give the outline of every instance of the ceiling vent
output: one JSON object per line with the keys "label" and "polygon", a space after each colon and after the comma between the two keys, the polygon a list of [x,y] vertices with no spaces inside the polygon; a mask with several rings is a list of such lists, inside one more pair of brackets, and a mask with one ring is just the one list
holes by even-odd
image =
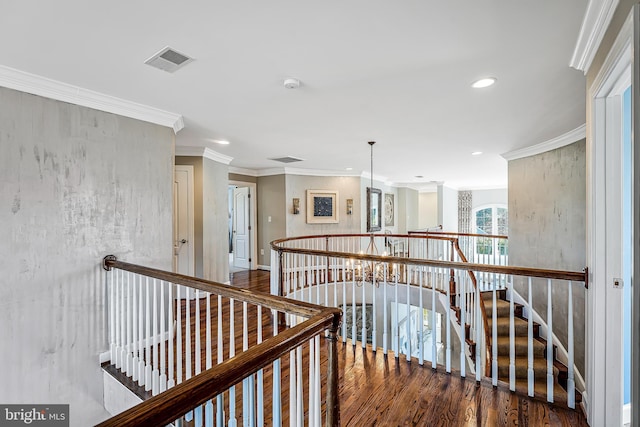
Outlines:
{"label": "ceiling vent", "polygon": [[305,159],[302,159],[290,156],[286,156],[286,157],[275,158],[271,158],[270,160],[279,161],[277,162],[286,163],[292,163],[302,161]]}
{"label": "ceiling vent", "polygon": [[179,52],[169,47],[166,47],[155,54],[144,62],[153,67],[172,73],[186,65],[194,60],[186,55]]}

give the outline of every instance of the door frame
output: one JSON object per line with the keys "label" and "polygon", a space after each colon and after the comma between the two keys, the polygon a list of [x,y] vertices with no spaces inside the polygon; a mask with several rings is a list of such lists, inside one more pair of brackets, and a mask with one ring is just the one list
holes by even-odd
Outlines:
{"label": "door frame", "polygon": [[[174,165],[174,184],[176,172],[182,171],[187,173],[187,194],[188,198],[187,202],[188,216],[188,235],[187,239],[189,243],[188,248],[190,255],[191,262],[189,269],[188,275],[195,276],[195,220],[194,185],[194,165]],[[176,228],[177,224],[177,203],[178,203],[174,187],[174,195],[173,228],[174,226],[173,234],[174,240],[172,243],[172,250],[174,254],[174,263],[173,268],[177,273],[177,265],[175,261],[175,247],[177,243],[175,240],[178,237]]]}
{"label": "door frame", "polygon": [[257,246],[257,238],[256,240],[257,232],[257,183],[233,180],[229,180],[228,184],[229,186],[244,187],[248,187],[250,196],[249,201],[250,230],[249,235],[250,254],[251,260],[249,264],[251,270],[256,270],[258,265]]}
{"label": "door frame", "polygon": [[[634,149],[640,141],[640,135],[633,129],[640,129],[637,112],[634,107],[638,105],[638,61],[633,62],[633,52],[639,52],[638,29],[634,22],[638,22],[638,6],[634,6],[631,13],[625,22],[599,72],[587,92],[587,111],[591,114],[587,134],[587,264],[589,270],[589,289],[586,296],[586,360],[587,388],[584,403],[589,425],[622,425],[622,409],[623,403],[621,357],[623,345],[622,328],[622,290],[613,287],[613,278],[622,277],[622,266],[619,260],[622,254],[621,234],[622,229],[622,94],[627,87],[632,86],[632,166],[631,170],[632,190],[632,277],[640,277],[639,247],[638,240],[640,228],[638,216],[640,209],[640,190],[633,184],[640,176],[640,150]],[[632,328],[631,397],[633,425],[640,423],[638,411],[638,383],[639,353],[632,350],[638,348],[639,327]],[[623,285],[632,287],[632,306],[638,307],[640,292],[633,292],[632,283]],[[634,310],[632,322],[634,326],[639,324],[640,310]]]}

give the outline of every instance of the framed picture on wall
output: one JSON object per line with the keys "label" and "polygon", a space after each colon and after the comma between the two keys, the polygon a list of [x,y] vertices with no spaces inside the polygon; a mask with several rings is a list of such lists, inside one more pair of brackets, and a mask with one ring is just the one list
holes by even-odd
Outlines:
{"label": "framed picture on wall", "polygon": [[394,226],[394,194],[385,193],[384,198],[384,210],[385,226]]}
{"label": "framed picture on wall", "polygon": [[307,190],[307,223],[311,224],[328,223],[338,223],[339,221],[338,191],[328,190]]}
{"label": "framed picture on wall", "polygon": [[382,193],[380,189],[372,188],[367,186],[367,232],[371,232],[380,231],[382,227]]}

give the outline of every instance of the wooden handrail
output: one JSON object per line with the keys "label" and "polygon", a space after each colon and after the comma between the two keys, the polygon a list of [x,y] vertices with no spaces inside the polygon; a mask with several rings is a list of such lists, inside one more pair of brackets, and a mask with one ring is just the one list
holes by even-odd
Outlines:
{"label": "wooden handrail", "polygon": [[112,256],[106,256],[103,261],[103,267],[107,270],[115,268],[139,274],[169,282],[186,286],[237,300],[246,302],[276,310],[298,315],[306,318],[310,318],[322,311],[323,307],[301,301],[297,301],[267,294],[256,293],[243,289],[236,288],[220,283],[206,280],[148,267],[141,266],[120,261]]}
{"label": "wooden handrail", "polygon": [[411,235],[417,234],[418,235],[444,235],[448,236],[469,237],[480,237],[502,239],[508,239],[508,235],[497,235],[487,234],[467,233],[447,232],[441,231],[408,231],[408,234]]}
{"label": "wooden handrail", "polygon": [[339,258],[356,259],[388,263],[393,263],[405,265],[410,264],[426,266],[439,267],[446,269],[451,268],[462,270],[531,277],[544,278],[581,282],[585,282],[587,278],[586,272],[580,272],[522,267],[504,266],[470,263],[446,261],[377,255],[365,254],[358,254],[347,252],[328,251],[311,249],[288,248],[276,246],[279,241],[275,241],[271,243],[272,249],[278,251],[308,255],[327,256],[331,258]]}
{"label": "wooden handrail", "polygon": [[[483,298],[479,298],[479,303],[482,316],[483,320],[483,326],[485,338],[485,353],[486,357],[485,364],[485,376],[490,376],[491,356],[492,358],[491,336],[489,333],[488,320],[485,306]],[[453,245],[461,260],[466,263],[467,259],[461,249],[460,250],[458,239],[455,239]],[[475,275],[473,271],[468,271],[473,285],[477,291],[477,281]]]}
{"label": "wooden handrail", "polygon": [[323,331],[328,330],[329,356],[328,365],[326,426],[339,426],[338,380],[337,343],[336,335],[343,312],[337,308],[326,307],[273,295],[256,293],[215,282],[119,261],[112,254],[103,259],[103,269],[108,270],[115,268],[212,293],[287,313],[305,317],[307,320],[274,336],[203,372],[99,424],[100,427],[113,426],[133,426],[166,425],[233,386],[276,360],[288,352],[298,347]]}
{"label": "wooden handrail", "polygon": [[[168,424],[223,392],[233,385],[248,377],[325,330],[336,329],[342,312],[335,308],[324,308],[319,314],[300,324],[284,331],[222,363],[207,370],[99,424],[98,427],[159,426]],[[326,423],[333,426],[340,425],[333,418]],[[333,411],[327,410],[327,416]]]}

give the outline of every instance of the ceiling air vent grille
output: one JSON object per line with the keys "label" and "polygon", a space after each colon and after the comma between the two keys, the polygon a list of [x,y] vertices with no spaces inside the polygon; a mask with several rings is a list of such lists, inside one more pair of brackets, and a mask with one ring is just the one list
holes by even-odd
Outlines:
{"label": "ceiling air vent grille", "polygon": [[269,159],[272,160],[277,161],[283,163],[291,163],[303,161],[305,159],[302,159],[290,156],[286,156],[286,157],[273,158]]}
{"label": "ceiling air vent grille", "polygon": [[155,54],[144,62],[153,67],[172,73],[184,66],[193,61],[194,59],[169,47],[166,47]]}

